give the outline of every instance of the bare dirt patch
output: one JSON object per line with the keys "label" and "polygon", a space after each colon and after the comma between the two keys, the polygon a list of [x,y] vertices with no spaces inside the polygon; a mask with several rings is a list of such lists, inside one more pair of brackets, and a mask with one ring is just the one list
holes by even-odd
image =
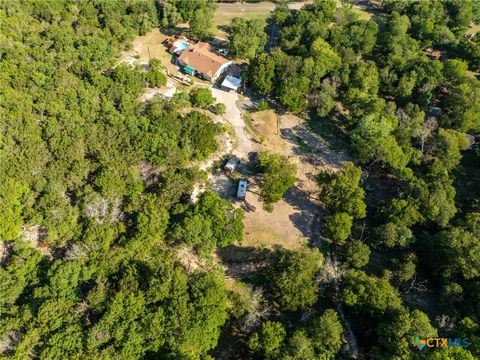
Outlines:
{"label": "bare dirt patch", "polygon": [[280,133],[281,117],[272,110],[265,111],[253,112],[246,120],[248,127],[253,134],[257,143],[259,143],[259,150],[268,150],[271,152],[283,154],[287,152],[290,144],[283,139]]}
{"label": "bare dirt patch", "polygon": [[270,213],[263,209],[263,204],[260,199],[258,193],[259,189],[255,186],[251,186],[246,202],[247,208],[255,211],[246,211],[244,223],[245,226],[244,239],[241,246],[263,247],[261,246],[273,247],[279,245],[286,248],[292,249],[301,247],[308,241],[305,235],[300,229],[295,226],[294,219],[300,216],[301,211],[293,205],[283,199],[274,205],[274,211]]}

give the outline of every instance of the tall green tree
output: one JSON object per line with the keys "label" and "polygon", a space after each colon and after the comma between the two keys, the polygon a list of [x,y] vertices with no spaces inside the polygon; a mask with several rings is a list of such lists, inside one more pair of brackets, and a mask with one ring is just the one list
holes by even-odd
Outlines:
{"label": "tall green tree", "polygon": [[230,54],[233,58],[240,59],[251,59],[255,58],[257,54],[262,52],[267,42],[267,36],[264,30],[266,23],[261,19],[254,19],[248,20],[241,18],[234,18],[231,24],[228,28],[228,35]]}

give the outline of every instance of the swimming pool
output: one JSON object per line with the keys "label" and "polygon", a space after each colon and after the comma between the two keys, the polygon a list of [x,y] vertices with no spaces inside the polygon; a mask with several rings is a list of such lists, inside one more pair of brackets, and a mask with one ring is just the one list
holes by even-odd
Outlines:
{"label": "swimming pool", "polygon": [[182,51],[189,47],[190,44],[186,42],[180,41],[177,43],[175,43],[176,52],[177,51]]}

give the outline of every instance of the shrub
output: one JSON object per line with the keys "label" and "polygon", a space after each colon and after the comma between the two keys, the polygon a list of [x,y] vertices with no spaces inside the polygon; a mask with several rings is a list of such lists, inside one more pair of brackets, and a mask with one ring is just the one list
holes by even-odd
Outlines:
{"label": "shrub", "polygon": [[192,90],[190,94],[191,103],[195,106],[197,106],[201,108],[206,109],[212,105],[214,105],[213,104],[215,100],[213,96],[212,95],[211,90],[207,88],[197,88],[193,90]]}

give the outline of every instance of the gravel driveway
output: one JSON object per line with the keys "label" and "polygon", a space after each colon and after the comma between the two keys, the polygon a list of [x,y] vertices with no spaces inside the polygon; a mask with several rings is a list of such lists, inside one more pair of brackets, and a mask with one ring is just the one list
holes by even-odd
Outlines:
{"label": "gravel driveway", "polygon": [[245,123],[242,117],[242,114],[237,105],[237,101],[239,101],[238,93],[234,92],[229,92],[216,88],[212,88],[212,93],[218,102],[226,104],[226,112],[224,117],[232,126],[234,130],[237,142],[237,146],[232,153],[241,158],[248,158],[248,154],[253,151],[255,151],[255,142],[245,133]]}

